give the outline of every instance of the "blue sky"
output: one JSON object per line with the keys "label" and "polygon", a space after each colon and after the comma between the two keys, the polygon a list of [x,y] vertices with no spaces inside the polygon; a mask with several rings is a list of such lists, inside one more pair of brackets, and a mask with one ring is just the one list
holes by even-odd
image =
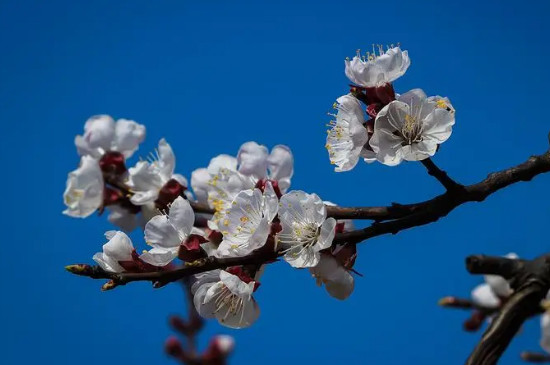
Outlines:
{"label": "blue sky", "polygon": [[[509,166],[547,149],[549,127],[546,91],[548,77],[548,1],[528,1],[528,6],[509,1],[336,1],[116,1],[4,1],[0,1],[0,145],[4,177],[0,182],[3,194],[0,321],[5,334],[0,346],[4,364],[54,363],[59,364],[171,364],[161,346],[171,332],[166,323],[167,314],[185,313],[182,290],[176,285],[157,290],[142,282],[101,294],[100,282],[68,275],[62,268],[68,263],[89,262],[103,242],[103,232],[112,228],[102,216],[79,220],[61,215],[66,174],[79,163],[72,140],[90,115],[105,113],[146,123],[148,136],[140,151],[144,156],[165,136],[177,153],[177,171],[188,176],[219,153],[236,153],[242,143],[252,139],[269,146],[281,143],[291,146],[295,155],[294,186],[343,205],[373,205],[424,200],[442,191],[417,162],[394,167],[361,164],[349,173],[333,173],[324,146],[326,115],[335,99],[348,91],[342,62],[358,48],[367,49],[373,43],[401,43],[413,60],[410,69],[394,86],[401,92],[421,86],[428,94],[448,96],[457,110],[456,129],[433,160],[458,180],[468,184],[484,178],[488,172]],[[238,339],[232,364],[320,363],[417,364],[462,363],[481,335],[462,332],[461,325],[468,313],[438,308],[437,299],[450,294],[466,296],[481,279],[466,274],[463,259],[473,253],[504,254],[513,251],[526,258],[547,252],[550,209],[548,190],[549,176],[540,176],[530,183],[513,186],[482,203],[463,206],[435,224],[362,243],[356,268],[362,275],[351,298],[343,303],[332,299],[303,271],[293,270],[281,262],[268,269],[257,295],[263,314],[251,329],[232,331],[210,322],[201,340],[215,333],[229,333]],[[504,356],[501,364],[518,364],[521,350],[538,350],[539,321],[529,322]]]}

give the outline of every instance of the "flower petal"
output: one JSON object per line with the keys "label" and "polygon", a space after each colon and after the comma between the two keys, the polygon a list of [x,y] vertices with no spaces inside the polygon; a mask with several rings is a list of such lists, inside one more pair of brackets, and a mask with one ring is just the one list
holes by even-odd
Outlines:
{"label": "flower petal", "polygon": [[115,134],[111,149],[122,153],[127,158],[131,157],[138,148],[139,144],[142,143],[145,137],[145,126],[137,123],[132,120],[120,119],[116,122],[115,129]]}
{"label": "flower petal", "polygon": [[190,234],[194,224],[194,220],[195,216],[192,208],[187,200],[181,197],[177,197],[171,205],[169,211],[169,220],[172,225],[178,232],[182,240],[186,238]]}
{"label": "flower petal", "polygon": [[284,145],[277,145],[272,149],[267,161],[267,167],[269,171],[269,179],[277,181],[282,192],[285,192],[290,186],[290,180],[293,175],[293,170],[294,160],[290,148]]}
{"label": "flower petal", "polygon": [[179,236],[177,231],[165,215],[159,215],[152,218],[145,226],[145,239],[148,244],[154,247],[159,247],[167,249],[179,247],[182,241]]}
{"label": "flower petal", "polygon": [[251,141],[243,144],[238,153],[237,158],[239,165],[238,171],[244,175],[251,176],[257,179],[262,179],[266,178],[267,170],[268,151],[266,147],[255,142]]}

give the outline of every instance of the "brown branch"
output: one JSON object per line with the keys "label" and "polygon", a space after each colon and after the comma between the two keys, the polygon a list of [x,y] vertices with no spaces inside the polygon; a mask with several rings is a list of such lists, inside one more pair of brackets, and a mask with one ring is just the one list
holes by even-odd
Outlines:
{"label": "brown branch", "polygon": [[447,173],[439,168],[431,159],[432,158],[428,158],[421,161],[422,164],[426,167],[428,174],[436,178],[446,189],[448,191],[460,190],[464,188],[464,186],[458,183],[449,177]]}
{"label": "brown branch", "polygon": [[525,351],[521,353],[521,357],[524,361],[528,362],[537,363],[550,363],[550,355],[549,355],[545,353],[539,353]]}
{"label": "brown branch", "polygon": [[[445,216],[457,207],[468,202],[480,202],[497,191],[521,181],[528,181],[540,174],[550,171],[550,150],[541,155],[530,157],[527,161],[514,167],[490,174],[487,178],[478,183],[466,186],[462,189],[451,190],[430,200],[415,204],[405,205],[400,205],[398,213],[390,207],[384,208],[364,208],[365,216],[375,212],[379,213],[375,219],[385,221],[384,212],[393,219],[385,222],[375,222],[366,228],[337,235],[335,240],[339,242],[358,243],[364,240],[388,233],[395,234],[402,230],[434,222]],[[335,207],[329,211],[336,219],[349,218],[356,218],[362,215],[362,208],[339,208]],[[407,210],[411,213],[406,214]]]}
{"label": "brown branch", "polygon": [[234,266],[249,265],[259,265],[275,261],[279,258],[277,252],[260,251],[247,255],[248,256],[239,257],[217,258],[212,256],[187,263],[181,268],[173,270],[149,272],[137,272],[139,273],[125,272],[120,273],[105,271],[99,266],[93,266],[82,264],[66,266],[66,270],[76,275],[85,276],[95,279],[108,279],[110,285],[104,290],[113,288],[120,285],[124,285],[130,282],[139,281],[152,281],[155,288],[159,288],[167,284],[198,273]]}
{"label": "brown branch", "polygon": [[517,265],[511,265],[509,259],[480,256],[469,257],[466,261],[467,270],[475,274],[479,273],[486,274],[503,275],[509,277],[512,288],[516,290],[503,306],[466,362],[467,365],[495,365],[498,360],[526,319],[540,313],[542,300],[550,288],[550,255],[545,255],[531,261],[524,261]]}

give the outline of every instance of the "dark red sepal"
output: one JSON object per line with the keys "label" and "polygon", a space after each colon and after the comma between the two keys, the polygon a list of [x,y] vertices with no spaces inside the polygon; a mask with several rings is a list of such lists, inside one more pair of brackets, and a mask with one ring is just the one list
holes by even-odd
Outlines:
{"label": "dark red sepal", "polygon": [[158,197],[155,203],[157,208],[161,210],[167,209],[170,204],[178,197],[183,195],[186,187],[182,185],[175,179],[171,179],[160,189]]}
{"label": "dark red sepal", "polygon": [[119,152],[115,151],[108,151],[101,157],[99,161],[99,165],[103,173],[111,175],[121,175],[127,171],[125,164],[125,158],[123,154]]}

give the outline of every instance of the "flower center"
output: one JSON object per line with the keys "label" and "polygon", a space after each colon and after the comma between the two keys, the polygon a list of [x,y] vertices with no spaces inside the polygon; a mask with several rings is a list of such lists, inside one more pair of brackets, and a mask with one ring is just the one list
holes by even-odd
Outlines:
{"label": "flower center", "polygon": [[411,145],[415,143],[421,142],[423,140],[422,133],[423,130],[422,125],[418,120],[418,118],[413,116],[409,114],[405,114],[405,122],[401,130],[397,130],[393,133],[403,139],[402,146]]}

